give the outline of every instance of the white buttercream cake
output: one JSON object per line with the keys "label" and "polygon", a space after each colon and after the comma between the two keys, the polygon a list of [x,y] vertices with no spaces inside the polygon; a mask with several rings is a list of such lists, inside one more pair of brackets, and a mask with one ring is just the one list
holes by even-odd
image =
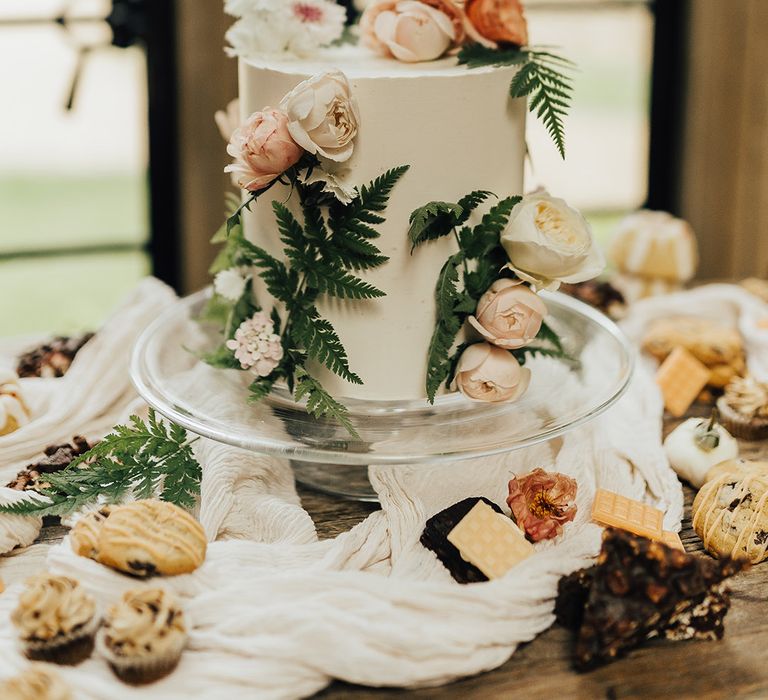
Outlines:
{"label": "white buttercream cake", "polygon": [[[319,50],[311,59],[272,57],[256,61],[239,59],[240,115],[244,118],[267,105],[276,106],[297,84],[323,71],[339,69],[346,75],[359,106],[360,126],[353,157],[344,165],[353,183],[364,184],[399,164],[411,166],[392,193],[376,244],[389,259],[385,265],[359,275],[386,293],[385,297],[362,301],[322,299],[317,308],[332,323],[347,351],[350,367],[363,379],[363,385],[352,385],[314,362],[311,368],[332,396],[374,400],[401,400],[426,398],[425,383],[428,349],[436,318],[435,281],[448,256],[457,249],[453,238],[443,238],[420,248],[414,255],[407,237],[410,213],[430,200],[454,201],[473,190],[486,189],[501,197],[523,193],[523,170],[525,151],[525,101],[509,99],[509,86],[516,67],[488,67],[470,70],[451,57],[424,63],[404,63],[376,55],[363,47],[348,45]],[[284,259],[271,202],[278,199],[298,213],[298,201],[285,186],[277,185],[245,211],[245,235],[279,259]],[[261,279],[255,275],[254,288],[260,304],[268,309],[274,304]]]}

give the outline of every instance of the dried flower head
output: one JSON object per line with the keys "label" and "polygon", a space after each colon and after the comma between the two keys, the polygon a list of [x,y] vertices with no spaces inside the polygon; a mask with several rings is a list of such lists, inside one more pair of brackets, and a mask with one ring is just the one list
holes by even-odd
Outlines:
{"label": "dried flower head", "polygon": [[280,336],[274,333],[274,325],[266,313],[259,311],[240,325],[235,333],[235,337],[227,341],[226,347],[234,351],[235,358],[239,361],[243,369],[249,369],[262,378],[272,373],[283,357],[283,349]]}
{"label": "dried flower head", "polygon": [[574,520],[577,508],[573,502],[577,491],[577,481],[561,473],[550,473],[538,468],[523,477],[513,477],[509,483],[509,493],[507,503],[517,524],[533,542],[553,538],[562,533],[564,523]]}

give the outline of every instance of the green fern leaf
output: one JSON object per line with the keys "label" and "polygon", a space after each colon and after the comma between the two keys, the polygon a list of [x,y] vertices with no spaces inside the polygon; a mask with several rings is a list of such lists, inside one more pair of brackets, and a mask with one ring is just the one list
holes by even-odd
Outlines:
{"label": "green fern leaf", "polygon": [[456,222],[456,226],[460,226],[466,223],[472,213],[476,208],[490,197],[497,197],[494,193],[484,190],[476,190],[461,198],[458,202],[459,207],[461,207],[462,213],[458,218]]}
{"label": "green fern leaf", "polygon": [[341,341],[330,322],[320,317],[319,311],[313,306],[306,310],[300,316],[295,319],[293,339],[302,345],[309,357],[323,364],[331,371],[351,383],[361,385],[362,381],[358,375],[350,370],[347,354]]}
{"label": "green fern leaf", "polygon": [[359,439],[359,435],[351,422],[347,408],[331,396],[316,379],[309,375],[303,367],[297,367],[295,375],[296,386],[295,387],[294,398],[298,401],[306,398],[307,402],[306,407],[307,411],[316,418],[330,418],[335,420],[343,426],[353,438]]}
{"label": "green fern leaf", "polygon": [[304,229],[285,205],[277,201],[273,201],[272,205],[279,231],[280,239],[287,249],[302,250],[306,247]]}
{"label": "green fern leaf", "polygon": [[118,502],[130,491],[140,498],[158,494],[161,498],[185,507],[192,506],[199,489],[201,469],[193,454],[186,432],[179,426],[166,427],[151,408],[146,422],[133,415],[127,425],[116,426],[112,433],[61,471],[46,476],[49,486],[32,500],[1,506],[0,511],[20,515],[64,515],[101,500],[111,503]]}
{"label": "green fern leaf", "polygon": [[383,297],[385,293],[369,283],[348,273],[343,268],[318,262],[305,270],[307,283],[322,293],[341,298],[354,299],[367,299]]}
{"label": "green fern leaf", "polygon": [[463,209],[458,204],[438,201],[433,201],[415,210],[410,214],[409,221],[410,225],[408,233],[412,251],[418,246],[428,241],[451,235],[458,220],[463,213]]}
{"label": "green fern leaf", "polygon": [[459,280],[458,267],[463,261],[463,253],[459,252],[450,257],[446,262],[440,272],[437,283],[435,297],[437,305],[437,322],[428,348],[426,389],[430,403],[434,403],[436,392],[447,377],[450,366],[450,352],[463,322],[463,318],[455,313],[455,307],[460,298],[457,286]]}
{"label": "green fern leaf", "polygon": [[515,205],[521,201],[521,196],[512,196],[501,200],[488,211],[482,218],[480,223],[472,229],[463,228],[459,236],[461,246],[465,253],[467,258],[481,260],[487,256],[491,251],[499,245],[500,237],[508,222],[511,212]]}

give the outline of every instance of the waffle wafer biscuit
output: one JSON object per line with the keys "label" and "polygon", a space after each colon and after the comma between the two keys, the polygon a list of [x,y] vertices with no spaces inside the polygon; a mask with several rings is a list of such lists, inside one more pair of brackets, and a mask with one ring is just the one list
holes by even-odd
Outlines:
{"label": "waffle wafer biscuit", "polygon": [[511,519],[496,512],[484,503],[478,502],[446,537],[460,552],[462,557],[478,568],[489,579],[500,578],[519,562],[532,554],[534,550],[533,545],[526,540],[524,534]]}
{"label": "waffle wafer biscuit", "polygon": [[676,417],[682,416],[706,385],[711,371],[683,347],[677,346],[664,361],[659,368],[656,375],[656,381],[662,392],[665,405],[670,414]]}
{"label": "waffle wafer biscuit", "polygon": [[661,541],[669,547],[675,549],[685,552],[685,548],[682,542],[678,533],[670,531],[663,531]]}
{"label": "waffle wafer biscuit", "polygon": [[663,540],[663,514],[660,510],[619,494],[599,488],[596,493],[592,509],[592,519],[599,524],[606,526],[619,528],[654,540]]}

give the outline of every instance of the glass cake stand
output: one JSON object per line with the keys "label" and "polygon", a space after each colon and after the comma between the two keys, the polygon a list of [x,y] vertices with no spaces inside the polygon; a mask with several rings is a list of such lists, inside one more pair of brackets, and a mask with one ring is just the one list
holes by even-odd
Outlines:
{"label": "glass cake stand", "polygon": [[[131,377],[141,397],[165,417],[202,436],[243,449],[288,458],[300,483],[337,495],[365,500],[376,500],[366,475],[368,465],[412,465],[444,463],[514,451],[553,439],[592,420],[616,402],[628,386],[633,370],[633,351],[626,338],[608,318],[582,303],[560,293],[543,293],[549,310],[548,323],[558,332],[573,361],[531,358],[532,383],[521,400],[510,404],[488,404],[469,401],[458,393],[438,397],[433,406],[424,401],[378,401],[344,400],[360,438],[355,438],[334,422],[314,419],[295,403],[287,390],[277,388],[263,401],[254,405],[247,404],[249,373],[214,369],[197,360],[199,353],[215,346],[215,331],[195,321],[211,291],[205,290],[178,301],[146,328],[137,341],[132,356]],[[552,402],[563,382],[582,381],[586,387],[577,401]],[[581,361],[599,352],[599,367]]]}

